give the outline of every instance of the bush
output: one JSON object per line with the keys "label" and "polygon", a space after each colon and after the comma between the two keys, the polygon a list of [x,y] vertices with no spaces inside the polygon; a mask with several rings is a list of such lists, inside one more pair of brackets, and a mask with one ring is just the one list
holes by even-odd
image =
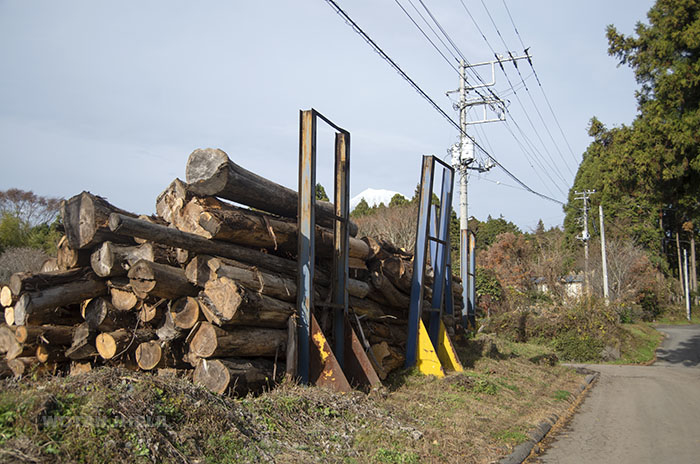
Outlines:
{"label": "bush", "polygon": [[11,275],[17,272],[36,272],[40,271],[42,264],[49,257],[43,250],[27,247],[20,247],[18,248],[11,248],[7,250],[0,255],[0,283],[4,284],[8,283]]}
{"label": "bush", "polygon": [[604,342],[598,338],[587,334],[581,334],[572,329],[556,336],[553,341],[553,346],[560,358],[571,361],[585,362],[596,361],[600,360],[602,351],[604,347]]}

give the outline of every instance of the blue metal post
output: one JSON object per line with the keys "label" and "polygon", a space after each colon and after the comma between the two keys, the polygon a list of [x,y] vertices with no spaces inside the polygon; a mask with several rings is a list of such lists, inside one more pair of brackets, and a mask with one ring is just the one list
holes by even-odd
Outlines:
{"label": "blue metal post", "polygon": [[405,367],[409,368],[414,366],[416,362],[418,335],[422,307],[424,288],[424,272],[428,249],[428,242],[427,238],[428,230],[427,226],[430,214],[433,178],[433,160],[431,156],[424,156],[423,160],[421,176],[418,218],[416,233],[416,248],[414,252],[413,274],[408,321]]}
{"label": "blue metal post", "polygon": [[300,111],[300,142],[299,165],[298,206],[298,275],[297,286],[298,338],[298,360],[297,373],[303,383],[309,383],[310,367],[310,338],[311,312],[313,304],[313,289],[315,253],[315,196],[316,174],[316,121],[313,110]]}
{"label": "blue metal post", "polygon": [[433,262],[434,279],[433,286],[433,292],[431,305],[432,311],[430,315],[429,334],[434,346],[437,346],[444,299],[444,294],[446,279],[446,266],[448,261],[449,245],[449,216],[451,204],[453,180],[453,170],[444,168],[443,170],[439,220],[437,230],[437,249],[436,258]]}

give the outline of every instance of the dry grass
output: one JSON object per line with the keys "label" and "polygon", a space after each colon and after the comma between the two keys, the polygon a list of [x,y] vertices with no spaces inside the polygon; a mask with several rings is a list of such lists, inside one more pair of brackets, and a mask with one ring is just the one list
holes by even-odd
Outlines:
{"label": "dry grass", "polygon": [[[464,372],[439,379],[405,371],[392,377],[386,388],[368,395],[358,392],[343,394],[288,383],[259,396],[236,399],[217,396],[191,384],[188,380],[104,368],[82,376],[15,383],[6,381],[0,393],[0,458],[4,462],[271,462],[289,463],[330,462],[344,463],[491,462],[508,453],[513,446],[527,439],[526,433],[552,413],[564,412],[572,398],[569,394],[581,383],[581,376],[563,367],[550,365],[552,357],[546,349],[532,345],[509,343],[490,338],[461,344],[460,354],[471,367]],[[63,418],[63,422],[46,424],[46,416]]]}

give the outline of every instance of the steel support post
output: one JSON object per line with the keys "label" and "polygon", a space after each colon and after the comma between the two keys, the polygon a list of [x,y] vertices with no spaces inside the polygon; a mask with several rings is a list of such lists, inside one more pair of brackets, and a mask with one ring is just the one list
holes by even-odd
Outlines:
{"label": "steel support post", "polygon": [[316,174],[316,121],[313,110],[300,111],[300,142],[299,165],[298,194],[298,262],[297,294],[298,328],[298,362],[297,373],[303,383],[309,383],[310,363],[310,339],[311,313],[313,305],[313,290],[315,251],[315,196]]}
{"label": "steel support post", "polygon": [[405,367],[409,368],[414,366],[416,362],[418,335],[424,291],[424,277],[425,267],[428,250],[428,230],[426,226],[430,217],[431,200],[433,183],[433,161],[431,156],[424,156],[422,165],[419,202],[418,219],[416,227],[416,247],[414,251],[413,274],[408,320],[406,352],[405,359]]}
{"label": "steel support post", "polygon": [[440,211],[437,228],[437,232],[434,237],[429,238],[437,244],[437,250],[433,264],[434,278],[429,329],[429,335],[434,345],[437,346],[440,327],[440,323],[444,306],[445,285],[447,278],[446,272],[449,253],[449,223],[453,183],[453,175],[454,171],[450,169],[443,169],[440,203]]}
{"label": "steel support post", "polygon": [[337,132],[335,142],[335,178],[334,183],[335,199],[335,212],[336,218],[334,230],[334,266],[332,296],[334,316],[334,330],[335,354],[341,369],[344,369],[345,337],[345,320],[348,314],[348,306],[349,302],[347,289],[349,262],[349,174],[350,170],[349,161],[350,137],[349,133]]}

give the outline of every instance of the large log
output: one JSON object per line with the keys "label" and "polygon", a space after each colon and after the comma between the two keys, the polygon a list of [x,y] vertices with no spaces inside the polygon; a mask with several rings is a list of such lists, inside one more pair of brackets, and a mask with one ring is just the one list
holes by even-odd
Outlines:
{"label": "large log", "polygon": [[14,308],[15,325],[25,325],[32,316],[37,316],[44,310],[50,310],[57,307],[78,303],[86,299],[92,298],[103,295],[107,293],[107,288],[104,281],[94,280],[91,278],[86,278],[82,280],[77,280],[69,283],[48,288],[40,291],[23,293]]}
{"label": "large log", "polygon": [[39,343],[50,345],[63,346],[69,346],[72,342],[72,338],[74,327],[65,325],[50,325],[32,326],[20,326],[16,328],[15,333],[16,340],[20,343],[34,344]]}
{"label": "large log", "polygon": [[296,262],[226,242],[209,240],[197,235],[184,232],[178,230],[117,214],[110,216],[110,227],[113,231],[132,236],[146,239],[158,243],[191,251],[197,253],[220,256],[238,260],[268,269],[274,270],[288,274],[295,274],[297,266]]}
{"label": "large log", "polygon": [[[230,358],[226,359],[200,359],[193,373],[193,382],[199,384],[216,393],[223,394],[230,385],[239,396],[252,392],[256,392],[266,387],[272,387],[275,383],[274,375],[275,367],[273,362],[265,359],[245,359]],[[283,373],[284,365],[276,370]]]}
{"label": "large log", "polygon": [[125,216],[136,217],[133,213],[122,210],[112,205],[102,198],[85,191],[61,203],[61,216],[69,246],[74,249],[90,248],[104,241],[122,242],[130,242],[131,238],[115,233],[108,226],[109,216],[113,213],[118,213]]}
{"label": "large log", "polygon": [[[210,197],[206,198],[194,197],[181,212],[182,222],[178,228],[187,232],[195,233],[211,239],[223,240],[256,248],[263,248],[296,254],[298,250],[297,235],[297,223],[262,213],[229,205]],[[334,231],[317,225],[315,237],[316,255],[323,257],[333,257]],[[370,250],[367,244],[361,240],[351,237],[349,241],[349,258],[367,259]]]}
{"label": "large log", "polygon": [[117,357],[131,349],[135,350],[140,344],[146,341],[152,340],[156,338],[154,331],[147,329],[141,329],[134,331],[124,328],[119,329],[108,333],[100,333],[96,339],[96,347],[98,352],[103,359],[108,360]]}
{"label": "large log", "polygon": [[28,292],[34,292],[69,283],[82,279],[90,279],[95,280],[95,276],[92,273],[89,267],[87,268],[80,268],[44,273],[36,273],[22,272],[16,273],[11,276],[9,286],[14,296],[18,296],[23,293]]}
{"label": "large log", "polygon": [[156,368],[182,368],[187,365],[182,361],[182,353],[178,344],[174,344],[170,342],[158,340],[154,340],[141,343],[136,349],[135,358],[137,363],[140,368],[144,370],[152,370]]}
{"label": "large log", "polygon": [[139,298],[132,291],[128,277],[118,277],[108,280],[107,283],[112,304],[112,305],[119,310],[126,311],[134,309],[139,302]]}
{"label": "large log", "polygon": [[272,329],[268,328],[236,327],[225,330],[215,326],[208,322],[200,322],[189,342],[189,350],[194,356],[202,358],[217,357],[240,357],[255,356],[272,357],[285,353],[287,336],[287,330]]}
{"label": "large log", "polygon": [[206,284],[204,289],[200,294],[200,304],[205,315],[209,321],[217,325],[238,325],[262,327],[284,328],[290,315],[296,311],[293,303],[283,301],[248,290],[225,277],[221,277],[210,281]]}
{"label": "large log", "polygon": [[[187,277],[194,285],[203,286],[210,280],[221,277],[227,277],[257,292],[286,301],[296,301],[296,281],[289,278],[288,274],[278,275],[229,259],[200,255],[191,260],[186,268],[185,273]],[[367,283],[354,279],[348,279],[348,294],[363,299],[371,289]],[[328,293],[328,288],[323,288],[330,285],[330,279],[320,271],[313,282],[324,287],[316,287],[319,297],[325,297]]]}
{"label": "large log", "polygon": [[99,297],[86,300],[81,304],[81,315],[88,324],[91,330],[103,332],[110,332],[125,327],[131,328],[135,326],[135,313],[128,311],[123,311],[115,308],[111,301],[103,297]]}
{"label": "large log", "polygon": [[44,262],[41,267],[40,273],[41,272],[51,272],[60,270],[57,258],[49,258],[44,261]]}
{"label": "large log", "polygon": [[[188,159],[186,170],[186,179],[190,190],[199,195],[220,197],[261,210],[293,219],[297,219],[298,195],[296,191],[282,186],[255,174],[239,166],[229,159],[228,155],[220,149],[196,149]],[[335,220],[335,209],[332,203],[322,201],[316,201],[315,215],[317,223],[326,227],[333,227]],[[349,230],[351,236],[357,236],[357,225],[350,221]]]}
{"label": "large log", "polygon": [[170,266],[145,260],[140,260],[133,265],[128,273],[131,287],[135,294],[141,298],[152,296],[160,298],[173,299],[183,296],[193,296],[198,293],[198,289],[187,280],[184,270]]}
{"label": "large log", "polygon": [[71,346],[65,352],[66,357],[75,361],[89,359],[99,356],[94,343],[96,333],[90,329],[89,325],[85,322],[75,327],[73,334],[73,338]]}

